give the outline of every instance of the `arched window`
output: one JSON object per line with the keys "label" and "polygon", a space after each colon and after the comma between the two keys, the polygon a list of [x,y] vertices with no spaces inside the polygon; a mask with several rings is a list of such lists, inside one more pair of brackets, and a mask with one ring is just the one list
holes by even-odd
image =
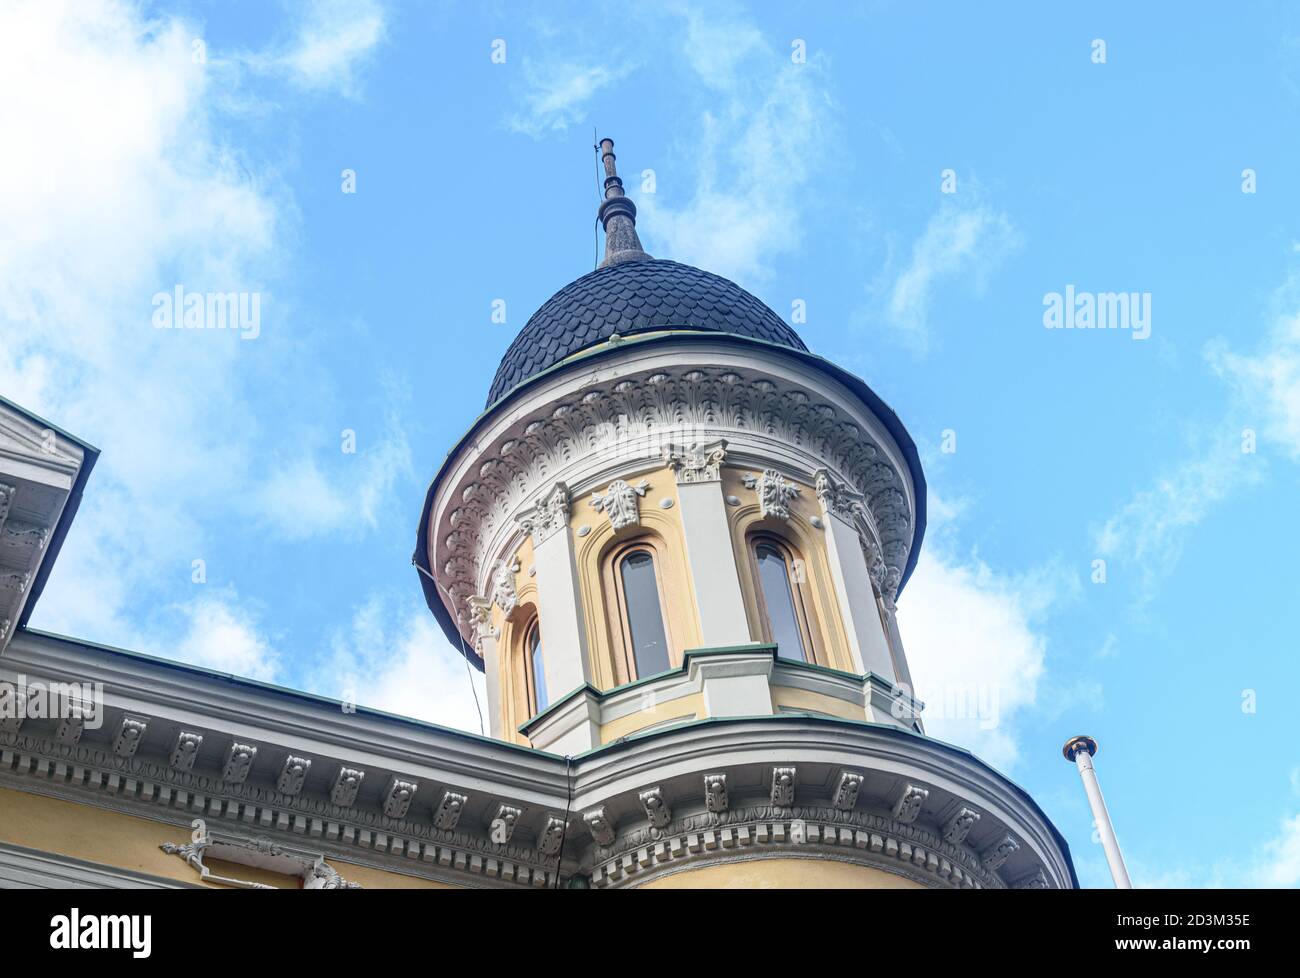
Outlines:
{"label": "arched window", "polygon": [[538,621],[533,619],[526,632],[524,646],[525,668],[527,680],[530,716],[535,716],[545,710],[549,703],[545,679],[543,652]]}
{"label": "arched window", "polygon": [[613,564],[617,619],[620,627],[624,654],[625,681],[644,678],[671,668],[671,658],[654,549],[646,544],[634,544],[616,553]]}
{"label": "arched window", "polygon": [[751,538],[751,548],[765,641],[777,643],[779,656],[807,662],[814,662],[812,634],[803,586],[806,582],[806,572],[803,560],[781,539],[767,535],[757,535]]}

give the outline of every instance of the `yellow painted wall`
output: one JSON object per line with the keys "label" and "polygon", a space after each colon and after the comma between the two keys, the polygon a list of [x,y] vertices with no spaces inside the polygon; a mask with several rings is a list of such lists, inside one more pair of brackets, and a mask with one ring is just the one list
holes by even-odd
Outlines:
{"label": "yellow painted wall", "polygon": [[[600,729],[600,742],[604,744],[646,728],[674,720],[702,719],[709,715],[702,694],[693,694],[655,705],[653,709],[641,710],[605,724]],[[806,690],[789,687],[772,687],[774,706],[778,711],[783,707],[790,711],[800,711],[852,720],[866,720],[865,708],[854,703]]]}
{"label": "yellow painted wall", "polygon": [[[650,485],[639,501],[641,524],[616,531],[607,517],[587,504],[591,496],[573,502],[569,532],[574,533],[585,628],[588,637],[594,686],[605,691],[621,684],[616,674],[615,657],[620,646],[608,613],[603,572],[604,556],[616,545],[649,533],[661,539],[668,558],[657,567],[667,610],[671,664],[680,665],[682,651],[702,645],[694,588],[687,561],[675,475],[668,467],[637,475],[628,481],[637,486],[643,479]],[[670,498],[674,505],[668,509],[661,508],[660,500]],[[591,527],[587,537],[577,535],[582,526]]]}
{"label": "yellow painted wall", "polygon": [[789,502],[790,520],[763,519],[757,499],[756,491],[745,486],[743,480],[752,470],[724,467],[722,471],[723,493],[741,500],[740,506],[727,507],[729,524],[751,636],[757,641],[762,634],[757,587],[746,537],[753,530],[762,529],[782,538],[803,555],[808,576],[818,664],[849,672],[856,671],[835,592],[823,532],[812,526],[810,520],[821,515],[821,506],[817,499],[814,487],[796,482],[801,492]]}
{"label": "yellow painted wall", "polygon": [[[30,793],[0,788],[0,841],[117,868],[190,883],[198,883],[197,873],[180,857],[165,853],[158,847],[165,842],[184,844],[191,841],[191,830],[151,820]],[[458,888],[442,883],[369,868],[330,859],[331,864],[344,878],[372,888]],[[228,867],[241,879],[284,886],[288,878],[247,866]],[[302,848],[311,848],[305,839]]]}
{"label": "yellow painted wall", "polygon": [[[702,646],[699,617],[678,502],[676,478],[671,468],[666,467],[629,479],[635,485],[643,479],[650,485],[639,501],[641,525],[615,531],[606,516],[589,505],[590,494],[572,500],[569,529],[574,539],[584,626],[588,638],[592,684],[602,691],[623,685],[615,663],[621,648],[617,622],[611,619],[604,564],[612,547],[647,533],[661,540],[665,555],[658,568],[667,612],[672,665],[681,665],[683,651]],[[759,605],[746,534],[760,528],[783,537],[804,556],[818,664],[852,673],[854,665],[836,596],[822,532],[809,522],[822,511],[813,486],[800,484],[801,493],[790,502],[791,518],[787,521],[763,520],[754,491],[742,484],[748,469],[723,466],[721,492],[741,499],[741,505],[726,508],[752,639],[760,639]],[[532,544],[527,537],[515,555],[520,565],[515,580],[521,606],[507,619],[493,606],[493,625],[501,630],[498,644],[501,711],[504,721],[494,733],[527,746],[531,742],[516,729],[531,718],[523,656],[523,633],[536,610],[537,582],[527,574],[533,563]],[[678,700],[664,707],[606,724],[601,731],[602,743],[671,719],[705,716],[703,704]],[[774,690],[775,705],[850,719],[865,719],[862,706],[797,689]],[[666,497],[675,504],[664,510],[659,504]],[[590,529],[586,536],[578,535],[583,526]],[[552,698],[568,691],[551,690]]]}
{"label": "yellow painted wall", "polygon": [[802,689],[790,687],[772,687],[774,705],[779,711],[783,706],[789,710],[796,710],[853,720],[866,720],[865,706]]}
{"label": "yellow painted wall", "polygon": [[705,716],[705,708],[703,694],[696,694],[680,697],[656,706],[652,709],[641,710],[602,725],[600,729],[600,739],[602,744],[607,743],[650,726],[676,720],[688,720]]}
{"label": "yellow painted wall", "polygon": [[[517,727],[531,717],[524,645],[528,626],[537,613],[538,591],[535,578],[530,573],[534,565],[533,543],[527,535],[513,557],[520,566],[514,577],[519,604],[509,617],[504,616],[500,608],[494,604],[492,610],[492,622],[500,637],[497,643],[497,654],[500,658],[498,675],[502,722],[493,732],[495,736],[530,747],[529,739],[518,732]],[[557,691],[549,691],[552,697],[560,695]]]}
{"label": "yellow painted wall", "polygon": [[836,861],[775,857],[735,861],[686,870],[660,877],[644,884],[639,888],[656,889],[818,889],[925,889],[922,885],[914,881],[873,868]]}

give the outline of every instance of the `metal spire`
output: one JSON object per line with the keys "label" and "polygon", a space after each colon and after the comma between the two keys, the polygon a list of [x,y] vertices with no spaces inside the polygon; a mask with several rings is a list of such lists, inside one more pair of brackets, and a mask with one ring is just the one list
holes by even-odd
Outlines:
{"label": "metal spire", "polygon": [[606,176],[604,184],[604,199],[598,211],[598,217],[605,231],[606,239],[605,257],[600,264],[601,268],[623,262],[648,260],[652,257],[645,252],[638,237],[635,226],[636,208],[632,200],[625,195],[622,182],[617,174],[612,139],[605,138],[600,141],[599,148]]}

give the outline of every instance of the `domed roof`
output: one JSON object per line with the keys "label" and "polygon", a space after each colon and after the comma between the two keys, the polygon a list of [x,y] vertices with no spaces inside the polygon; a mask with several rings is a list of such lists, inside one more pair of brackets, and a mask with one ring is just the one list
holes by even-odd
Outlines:
{"label": "domed roof", "polygon": [[496,373],[487,400],[488,407],[519,384],[577,352],[608,340],[615,332],[621,336],[654,330],[673,329],[712,331],[759,339],[800,350],[807,349],[796,333],[765,304],[729,280],[686,264],[646,257],[640,260],[627,260],[601,267],[564,287],[538,309],[507,350]]}

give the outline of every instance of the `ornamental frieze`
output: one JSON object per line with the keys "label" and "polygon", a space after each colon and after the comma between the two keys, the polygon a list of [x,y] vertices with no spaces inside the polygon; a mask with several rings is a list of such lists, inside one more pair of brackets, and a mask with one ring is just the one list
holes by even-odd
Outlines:
{"label": "ornamental frieze", "polygon": [[[440,788],[440,803],[418,821],[385,817],[379,810],[344,808],[325,799],[286,795],[272,786],[237,784],[173,769],[165,756],[158,763],[122,757],[102,748],[68,744],[29,734],[0,734],[0,745],[10,752],[11,764],[0,768],[0,783],[16,784],[39,777],[44,790],[74,798],[95,793],[113,809],[186,823],[195,811],[244,823],[262,832],[282,832],[285,839],[314,838],[325,852],[398,855],[446,869],[519,883],[552,880],[560,844],[566,835],[566,820],[554,811],[546,812],[537,834],[512,845],[510,835],[521,809],[500,803],[493,825],[464,824],[465,794]],[[1007,886],[998,871],[1024,847],[1015,835],[1001,829],[973,849],[964,839],[980,816],[968,803],[937,824],[906,822],[880,811],[847,808],[861,772],[842,770],[828,800],[812,805],[749,804],[732,808],[726,800],[726,774],[707,774],[697,783],[704,809],[670,810],[686,803],[653,788],[630,794],[645,813],[620,832],[611,817],[582,819],[593,831],[576,840],[580,848],[588,834],[601,838],[592,877],[597,886],[618,881],[616,868],[634,862],[634,872],[642,877],[695,860],[737,856],[797,847],[807,854],[876,866],[931,885],[994,888]],[[1037,859],[1017,868],[1011,886],[1037,888],[1057,886]],[[911,800],[904,815],[911,815],[920,787],[906,782],[897,797]],[[598,804],[603,814],[614,808],[612,798]],[[344,779],[354,791],[361,777]]]}
{"label": "ornamental frieze", "polygon": [[[600,887],[627,875],[646,878],[664,866],[678,865],[692,857],[733,856],[746,847],[787,848],[826,856],[853,854],[850,860],[904,874],[928,884],[993,889],[1006,888],[1006,884],[994,871],[986,869],[968,848],[951,845],[931,831],[882,815],[820,806],[788,808],[759,805],[739,808],[720,814],[705,812],[678,819],[670,836],[643,824],[602,846],[592,880]],[[1041,869],[1013,885],[1040,885]],[[1047,885],[1046,875],[1041,874],[1041,885]]]}
{"label": "ornamental frieze", "polygon": [[[0,733],[0,745],[33,760],[35,770],[44,770],[47,763],[56,767],[42,782],[61,787],[71,795],[100,792],[111,795],[114,806],[135,812],[145,809],[177,810],[188,824],[187,803],[175,804],[177,797],[187,795],[209,813],[242,811],[243,821],[265,830],[286,830],[305,819],[319,821],[326,840],[336,847],[359,846],[367,848],[364,838],[381,836],[431,848],[436,844],[440,866],[459,862],[482,867],[483,859],[516,865],[524,872],[551,873],[554,869],[540,862],[534,846],[511,844],[508,832],[502,843],[494,842],[486,828],[481,833],[459,827],[454,831],[441,830],[431,823],[389,817],[380,812],[337,805],[328,800],[283,794],[274,788],[222,781],[220,776],[204,776],[174,769],[169,764],[123,758],[95,747],[67,745],[33,735]],[[13,778],[32,771],[34,766],[20,761],[19,774],[0,766],[0,777]],[[508,813],[511,830],[521,810],[503,804],[500,811]],[[120,789],[128,777],[135,783],[138,794],[132,795]],[[59,774],[59,767],[85,769],[83,774],[74,778],[71,769]],[[549,821],[564,825],[557,816]],[[444,863],[442,853],[450,853]]]}
{"label": "ornamental frieze", "polygon": [[[822,467],[839,473],[847,487],[862,498],[880,535],[881,558],[900,578],[910,552],[913,518],[906,501],[905,480],[870,434],[847,414],[791,382],[744,376],[739,371],[680,367],[584,389],[561,404],[545,406],[482,448],[478,463],[457,484],[447,486],[437,508],[432,559],[462,627],[469,628],[468,598],[491,591],[490,580],[500,554],[486,553],[488,547],[509,539],[520,515],[537,503],[537,493],[581,462],[662,464],[665,447],[684,444],[712,445],[709,436],[755,451],[758,443],[778,442],[808,458],[808,477]],[[711,462],[697,471],[708,475]]]}

